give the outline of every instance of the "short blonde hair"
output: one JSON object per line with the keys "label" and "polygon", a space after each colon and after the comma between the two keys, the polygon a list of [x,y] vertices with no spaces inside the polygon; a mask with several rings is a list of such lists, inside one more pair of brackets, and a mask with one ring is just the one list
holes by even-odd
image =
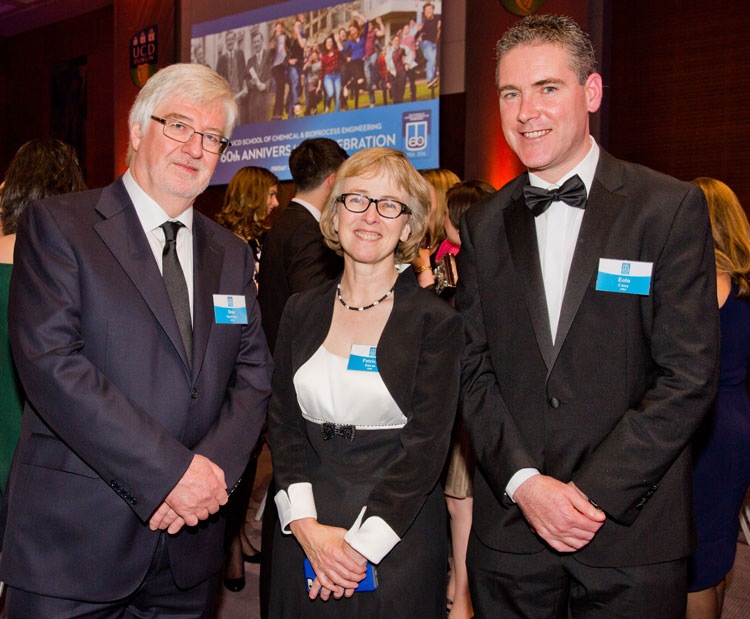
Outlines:
{"label": "short blonde hair", "polygon": [[408,216],[411,233],[406,241],[400,241],[395,249],[394,258],[396,262],[411,262],[418,254],[421,243],[427,229],[431,200],[429,188],[426,182],[414,168],[403,152],[388,148],[374,148],[361,151],[353,155],[342,164],[335,177],[329,197],[322,211],[320,226],[327,245],[341,256],[343,253],[338,234],[334,227],[334,219],[340,207],[339,198],[342,192],[344,181],[350,178],[358,177],[371,178],[387,174],[400,190],[407,194],[407,204],[411,212]]}

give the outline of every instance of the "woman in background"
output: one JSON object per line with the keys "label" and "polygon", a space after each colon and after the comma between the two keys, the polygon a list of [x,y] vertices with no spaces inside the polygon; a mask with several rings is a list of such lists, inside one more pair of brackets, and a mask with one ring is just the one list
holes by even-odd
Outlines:
{"label": "woman in background", "polygon": [[19,435],[24,396],[13,365],[8,336],[7,305],[18,221],[22,213],[30,203],[60,194],[85,190],[85,184],[75,151],[72,147],[56,139],[34,139],[21,146],[11,162],[0,195],[3,235],[0,239],[0,494],[4,493],[10,464]]}
{"label": "woman in background", "polygon": [[434,259],[437,249],[446,237],[444,226],[444,221],[446,213],[446,193],[454,185],[460,182],[459,176],[447,169],[429,169],[421,172],[422,176],[427,180],[431,187],[432,199],[428,231],[418,256],[412,263],[419,285],[423,287],[434,285],[435,281],[432,270],[434,266]]}
{"label": "woman in background", "polygon": [[333,35],[329,35],[324,42],[324,50],[321,59],[323,79],[323,84],[326,97],[324,103],[324,113],[329,111],[329,101],[333,101],[334,105],[334,111],[338,112],[340,108],[341,85],[342,81],[340,61],[341,59],[339,49]]}
{"label": "woman in background", "polygon": [[265,168],[249,166],[240,169],[232,178],[227,188],[221,212],[216,216],[216,221],[230,230],[247,242],[253,251],[257,270],[264,234],[271,227],[270,216],[273,210],[278,207],[278,178]]}
{"label": "woman in background", "polygon": [[686,618],[691,619],[712,619],[720,617],[724,595],[725,579],[734,562],[739,526],[738,517],[750,480],[750,402],[746,388],[748,365],[750,358],[750,226],[742,207],[733,191],[725,184],[715,179],[700,177],[691,182],[702,188],[706,196],[714,240],[717,277],[717,292],[721,325],[721,352],[719,390],[712,409],[697,432],[693,441],[694,457],[694,494],[698,545],[690,560],[689,589]]}
{"label": "woman in background", "polygon": [[[271,227],[270,215],[278,205],[278,178],[265,168],[250,166],[240,169],[232,178],[226,190],[223,207],[215,219],[248,243],[254,253],[256,278],[265,232]],[[263,442],[262,436],[258,442],[240,482],[224,510],[227,520],[225,539],[228,554],[225,569],[224,584],[228,590],[236,592],[244,589],[245,581],[243,560],[250,563],[260,563],[261,553],[253,547],[244,528],[245,519],[252,491],[257,463]]]}
{"label": "woman in background", "polygon": [[[329,246],[344,256],[344,270],[340,279],[291,298],[284,309],[275,350],[275,370],[268,422],[280,525],[275,532],[270,617],[429,618],[444,616],[447,545],[442,490],[438,481],[447,453],[458,398],[460,359],[463,342],[462,317],[441,300],[417,285],[412,269],[396,268],[415,257],[426,228],[430,199],[428,186],[400,151],[378,148],[357,152],[340,167],[321,218],[321,229]],[[357,592],[367,562],[377,565],[377,590]],[[309,576],[309,595],[302,563],[307,557],[316,576]]]}

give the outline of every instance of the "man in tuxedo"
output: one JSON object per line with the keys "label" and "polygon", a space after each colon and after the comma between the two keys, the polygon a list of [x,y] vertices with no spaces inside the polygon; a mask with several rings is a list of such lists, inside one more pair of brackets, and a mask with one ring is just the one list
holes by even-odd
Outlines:
{"label": "man in tuxedo", "polygon": [[6,606],[8,618],[157,616],[210,617],[223,558],[223,518],[217,513],[240,477],[265,418],[272,366],[260,319],[253,281],[253,255],[242,241],[193,209],[193,201],[206,187],[235,122],[237,109],[227,82],[207,66],[180,63],[161,70],[145,84],[129,113],[129,170],[108,187],[34,203],[22,214],[9,305],[11,342],[18,371],[28,398],[9,485],[8,518],[0,570],[0,578],[9,585]]}
{"label": "man in tuxedo", "polygon": [[497,80],[504,137],[528,170],[468,212],[462,224],[457,305],[467,319],[467,345],[462,373],[464,421],[477,454],[474,521],[467,558],[473,604],[478,617],[683,617],[686,591],[686,558],[693,544],[689,440],[714,397],[718,366],[718,327],[713,246],[704,196],[697,188],[648,169],[616,159],[599,147],[589,133],[589,116],[601,105],[602,87],[589,37],[569,18],[547,15],[526,17],[508,30],[498,44]]}
{"label": "man in tuxedo", "polygon": [[[315,138],[302,141],[290,154],[289,167],[297,190],[294,198],[279,217],[267,234],[263,246],[258,276],[259,298],[263,326],[271,351],[274,349],[281,316],[286,302],[291,295],[309,290],[336,277],[343,269],[343,260],[326,245],[319,224],[321,212],[329,196],[333,180],[339,167],[349,156],[335,141],[325,138]],[[265,507],[262,530],[262,558],[260,576],[260,609],[262,619],[268,617],[270,593],[271,561],[274,529],[279,519],[274,501],[268,501]],[[275,496],[273,480],[267,496]]]}
{"label": "man in tuxedo", "polygon": [[336,142],[327,138],[315,138],[302,141],[290,154],[289,167],[297,191],[294,198],[269,231],[264,242],[259,271],[259,297],[263,326],[271,350],[273,351],[280,319],[287,300],[292,294],[309,290],[337,276],[343,268],[343,262],[333,251],[326,246],[319,225],[321,211],[328,198],[335,173],[348,156]]}

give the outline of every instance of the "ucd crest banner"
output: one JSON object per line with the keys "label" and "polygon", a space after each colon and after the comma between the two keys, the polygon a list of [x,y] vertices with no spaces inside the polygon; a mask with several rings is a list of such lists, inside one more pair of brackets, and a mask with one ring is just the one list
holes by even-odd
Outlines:
{"label": "ucd crest banner", "polygon": [[132,36],[130,46],[130,68],[131,78],[134,84],[140,88],[144,86],[149,77],[155,73],[157,69],[158,51],[158,24],[153,24]]}

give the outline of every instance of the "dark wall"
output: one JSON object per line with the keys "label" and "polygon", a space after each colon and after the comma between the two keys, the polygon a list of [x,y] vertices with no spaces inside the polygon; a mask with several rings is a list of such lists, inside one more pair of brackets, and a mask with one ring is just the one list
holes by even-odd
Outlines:
{"label": "dark wall", "polygon": [[87,82],[85,133],[85,162],[88,184],[93,187],[109,183],[112,177],[113,111],[112,107],[113,89],[112,71],[113,57],[112,33],[113,29],[113,9],[109,6],[62,22],[10,37],[0,38],[0,64],[3,68],[0,89],[0,176],[4,173],[17,148],[30,139],[49,136],[52,113],[52,70],[63,61],[84,57],[85,61]]}
{"label": "dark wall", "polygon": [[750,118],[748,112],[748,95],[750,88],[750,13],[745,3],[731,2],[720,4],[672,0],[657,2],[618,0],[613,2],[612,29],[611,79],[607,90],[611,99],[610,151],[617,156],[635,161],[685,180],[699,176],[712,176],[725,182],[735,190],[746,209],[750,208]]}
{"label": "dark wall", "polygon": [[[457,146],[463,147],[465,159],[465,177],[485,180],[498,188],[519,174],[524,169],[507,144],[502,133],[495,79],[495,46],[504,31],[521,18],[510,13],[497,1],[479,0],[467,0],[467,10],[466,23],[467,33],[465,82],[466,86],[466,130],[465,143]],[[542,13],[563,13],[576,19],[584,29],[588,27],[589,2],[580,0],[550,0],[543,5]]]}

